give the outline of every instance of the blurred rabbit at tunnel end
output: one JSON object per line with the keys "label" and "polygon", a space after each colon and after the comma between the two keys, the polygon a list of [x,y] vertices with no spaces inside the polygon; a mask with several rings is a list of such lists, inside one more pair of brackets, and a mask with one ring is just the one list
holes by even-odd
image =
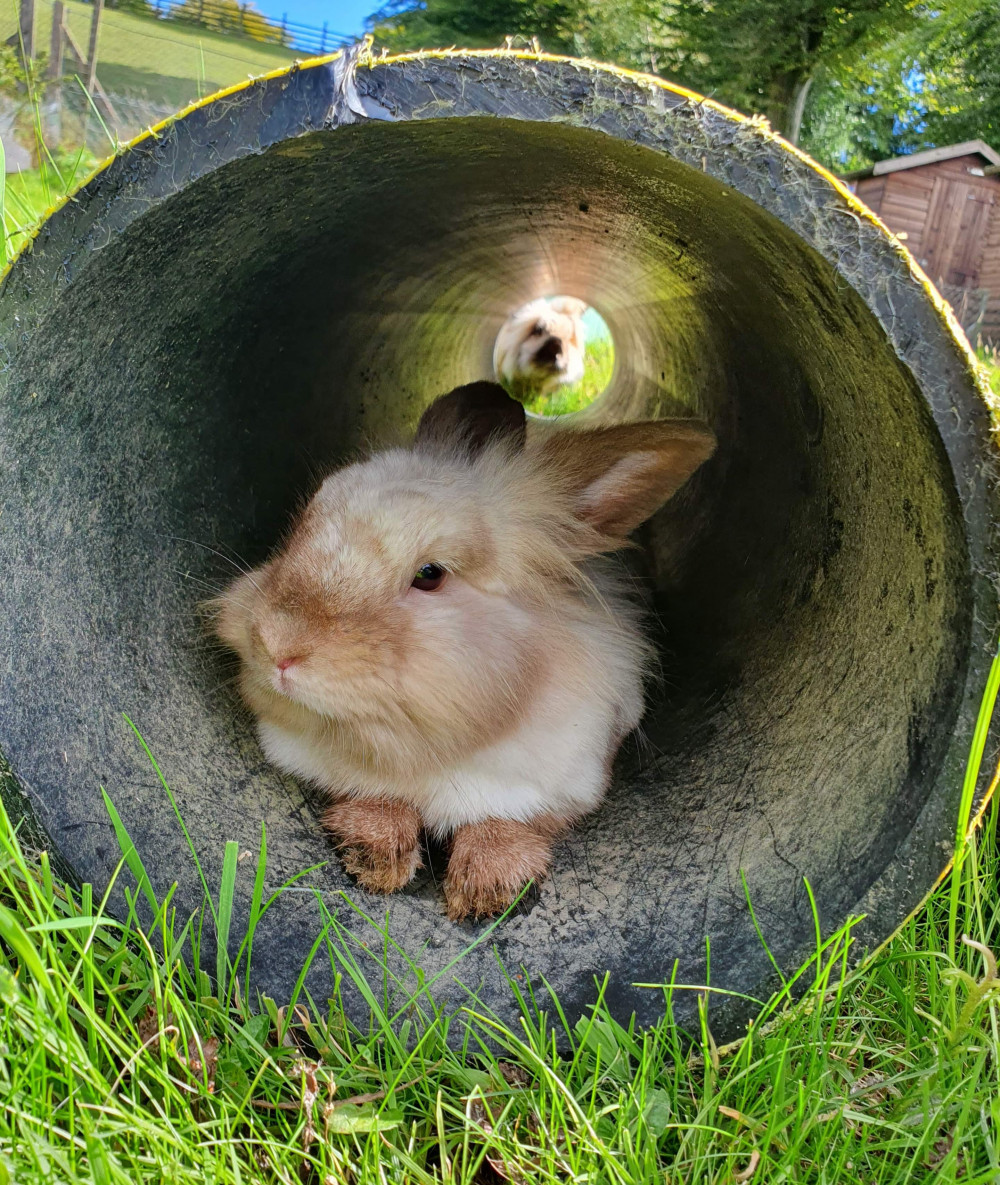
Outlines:
{"label": "blurred rabbit at tunnel end", "polygon": [[522,306],[505,321],[499,332],[494,349],[494,366],[497,375],[509,389],[522,396],[548,394],[561,386],[579,382],[584,377],[586,333],[582,317],[588,307],[585,301],[569,297],[557,297],[551,299],[541,298]]}
{"label": "blurred rabbit at tunnel end", "polygon": [[450,918],[493,915],[506,909],[529,881],[547,874],[556,837],[602,801],[616,750],[642,717],[644,676],[650,655],[633,606],[614,581],[587,568],[589,559],[624,547],[629,532],[656,511],[715,450],[715,436],[698,421],[674,420],[552,433],[527,443],[524,409],[496,384],[479,381],[440,397],[424,412],[412,447],[383,451],[328,476],[268,563],[238,578],[214,604],[216,633],[241,658],[240,691],[255,714],[261,745],[275,766],[324,788],[332,798],[323,820],[338,846],[346,868],[368,892],[392,892],[407,884],[421,865],[421,830],[449,843],[444,893]]}

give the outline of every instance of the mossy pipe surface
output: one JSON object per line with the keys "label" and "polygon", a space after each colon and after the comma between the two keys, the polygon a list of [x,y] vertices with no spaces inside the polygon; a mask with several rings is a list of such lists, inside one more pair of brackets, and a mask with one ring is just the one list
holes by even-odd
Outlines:
{"label": "mossy pipe surface", "polygon": [[[322,921],[314,892],[374,949],[354,906],[388,920],[402,979],[410,957],[437,975],[487,931],[445,920],[435,866],[387,902],[365,898],[343,873],[319,827],[315,796],[266,764],[231,684],[232,665],[206,638],[196,604],[230,575],[227,561],[260,562],[317,476],[368,442],[403,438],[435,394],[489,374],[494,334],[511,309],[548,292],[582,296],[608,321],[618,360],[609,390],[575,420],[588,424],[687,413],[707,418],[721,442],[714,458],[639,536],[633,563],[654,608],[661,669],[642,734],[624,748],[606,804],[560,845],[553,876],[434,986],[439,997],[463,1002],[462,981],[507,1016],[512,999],[500,969],[546,976],[570,1013],[581,1011],[605,969],[614,1009],[647,1022],[663,1011],[662,995],[635,983],[703,983],[708,938],[713,986],[760,998],[774,974],[747,907],[747,892],[776,964],[792,968],[816,943],[808,880],[823,933],[859,913],[861,945],[878,943],[917,905],[948,863],[976,710],[997,635],[995,462],[989,410],[956,327],[904,248],[839,183],[760,124],[658,81],[569,59],[486,52],[321,59],[210,98],[133,143],[49,219],[6,276],[0,296],[0,736],[5,801],[80,879],[104,886],[121,855],[98,792],[106,786],[161,894],[177,879],[180,903],[198,904],[199,882],[172,809],[122,713],[136,722],[169,780],[212,885],[228,839],[254,854],[267,823],[270,886],[319,864],[266,914],[254,941],[254,981],[273,996],[286,997]],[[731,1034],[754,1004],[720,995],[712,1027]],[[255,861],[241,862],[236,904],[246,917]],[[694,1016],[694,992],[676,994],[681,1019]],[[330,981],[316,964],[309,985],[320,996]]]}

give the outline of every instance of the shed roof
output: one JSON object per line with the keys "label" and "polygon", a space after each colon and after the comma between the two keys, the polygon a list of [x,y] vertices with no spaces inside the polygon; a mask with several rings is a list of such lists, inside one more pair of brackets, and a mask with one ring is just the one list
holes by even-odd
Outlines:
{"label": "shed roof", "polygon": [[993,149],[982,140],[971,140],[965,142],[896,157],[877,162],[868,168],[843,174],[843,179],[852,181],[922,166],[930,165],[958,157],[977,154],[983,158],[985,167],[1000,166],[1000,154]]}

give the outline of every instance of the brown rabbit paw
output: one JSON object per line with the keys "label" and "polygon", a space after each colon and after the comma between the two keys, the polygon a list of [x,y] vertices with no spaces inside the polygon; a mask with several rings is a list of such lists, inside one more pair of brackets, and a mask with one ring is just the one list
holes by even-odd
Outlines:
{"label": "brown rabbit paw", "polygon": [[333,804],[324,814],[323,825],[335,838],[345,870],[368,892],[386,894],[404,887],[422,865],[420,847],[421,818],[414,808],[403,802],[387,799],[344,799]]}
{"label": "brown rabbit paw", "polygon": [[456,921],[472,915],[477,918],[498,915],[509,907],[529,881],[542,879],[550,869],[553,840],[563,826],[547,816],[530,822],[491,818],[480,823],[463,825],[454,832],[444,887],[448,917]]}

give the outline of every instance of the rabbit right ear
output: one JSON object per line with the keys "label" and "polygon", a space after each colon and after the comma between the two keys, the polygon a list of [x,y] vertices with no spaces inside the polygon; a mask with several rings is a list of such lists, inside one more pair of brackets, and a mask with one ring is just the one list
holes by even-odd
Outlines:
{"label": "rabbit right ear", "polygon": [[504,441],[516,452],[524,447],[526,432],[526,419],[523,406],[509,396],[502,386],[494,382],[481,381],[461,386],[435,400],[423,413],[417,429],[414,447],[423,448],[457,447],[474,459],[489,442]]}

